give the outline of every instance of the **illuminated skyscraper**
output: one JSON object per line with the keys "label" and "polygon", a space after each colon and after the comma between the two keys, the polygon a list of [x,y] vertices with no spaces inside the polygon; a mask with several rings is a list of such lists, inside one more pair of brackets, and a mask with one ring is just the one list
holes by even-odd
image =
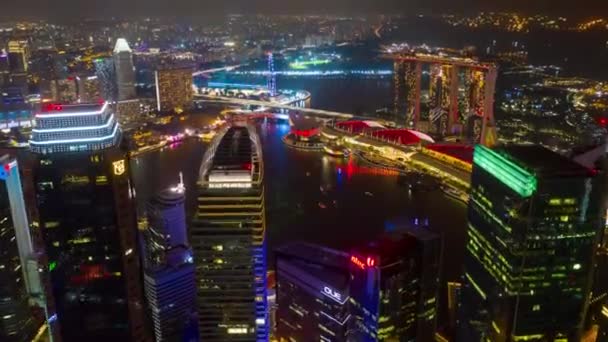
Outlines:
{"label": "illuminated skyscraper", "polygon": [[193,103],[193,93],[192,86],[193,82],[192,73],[192,68],[182,68],[160,69],[155,72],[155,77],[157,97],[157,109],[164,112],[171,111],[181,112],[192,107]]}
{"label": "illuminated skyscraper", "polygon": [[276,326],[276,337],[281,341],[325,341],[329,342],[354,341],[376,341],[379,301],[379,272],[375,257],[359,254],[350,254],[320,246],[302,243],[292,243],[277,249],[276,254],[277,297]]}
{"label": "illuminated skyscraper", "polygon": [[266,298],[265,217],[262,150],[258,136],[252,127],[224,127],[216,136],[204,156],[198,183],[199,192],[197,210],[191,226],[191,241],[196,269],[198,300],[199,333],[201,341],[266,341],[268,337],[268,316]]}
{"label": "illuminated skyscraper", "polygon": [[118,38],[113,53],[113,58],[116,76],[118,100],[127,100],[135,98],[136,95],[135,90],[135,72],[132,55],[132,51],[124,38]]}
{"label": "illuminated skyscraper", "polygon": [[194,267],[191,254],[186,235],[185,208],[185,189],[181,181],[178,186],[161,192],[150,201],[147,207],[149,227],[144,231],[145,247],[145,265],[144,280],[146,297],[153,323],[156,341],[180,341],[185,332],[186,325],[196,308],[196,293],[194,277]]}
{"label": "illuminated skyscraper", "polygon": [[107,103],[83,105],[49,105],[36,116],[37,125],[30,142],[31,150],[37,154],[37,165],[34,172],[38,218],[38,226],[42,230],[62,341],[145,341],[142,311],[143,306],[136,236],[134,198],[129,176],[129,170],[125,152],[119,148],[120,130]]}
{"label": "illuminated skyscraper", "polygon": [[593,255],[603,232],[602,205],[603,180],[595,172],[540,146],[509,146],[492,149],[477,145],[475,150],[469,209],[468,236],[459,320],[461,341],[578,341],[589,296],[593,269]]}

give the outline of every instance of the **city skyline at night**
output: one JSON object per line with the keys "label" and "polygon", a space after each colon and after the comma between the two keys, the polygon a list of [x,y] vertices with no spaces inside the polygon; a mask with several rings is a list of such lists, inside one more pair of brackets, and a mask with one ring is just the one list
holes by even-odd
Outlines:
{"label": "city skyline at night", "polygon": [[268,0],[212,2],[208,0],[80,2],[73,0],[52,4],[38,0],[0,6],[0,169],[0,340],[12,342],[196,342],[217,341],[290,342],[390,341],[409,342],[608,342],[607,197],[608,91],[608,5],[600,1],[446,1],[347,0],[295,2]]}

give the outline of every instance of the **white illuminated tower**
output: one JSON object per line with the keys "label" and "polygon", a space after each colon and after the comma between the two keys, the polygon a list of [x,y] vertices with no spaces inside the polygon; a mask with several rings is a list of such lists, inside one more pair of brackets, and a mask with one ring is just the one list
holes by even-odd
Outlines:
{"label": "white illuminated tower", "polygon": [[127,41],[123,38],[118,38],[113,53],[114,64],[116,73],[116,77],[118,92],[118,100],[120,101],[132,99],[136,97],[135,88],[135,73],[132,56],[132,51],[129,46]]}

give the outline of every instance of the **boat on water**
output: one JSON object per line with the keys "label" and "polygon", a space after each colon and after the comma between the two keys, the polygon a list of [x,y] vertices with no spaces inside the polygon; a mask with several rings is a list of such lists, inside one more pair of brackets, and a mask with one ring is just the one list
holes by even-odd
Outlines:
{"label": "boat on water", "polygon": [[465,192],[457,190],[451,187],[449,187],[445,186],[441,188],[445,195],[452,198],[467,204],[469,200],[469,195]]}
{"label": "boat on water", "polygon": [[349,150],[345,148],[334,146],[329,146],[325,145],[323,148],[324,152],[329,155],[336,157],[347,157],[349,154]]}

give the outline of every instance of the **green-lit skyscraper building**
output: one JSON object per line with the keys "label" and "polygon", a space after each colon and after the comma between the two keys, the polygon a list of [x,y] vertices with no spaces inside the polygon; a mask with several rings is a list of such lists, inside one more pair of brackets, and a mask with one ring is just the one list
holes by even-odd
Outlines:
{"label": "green-lit skyscraper building", "polygon": [[468,218],[468,232],[459,319],[459,341],[578,341],[591,284],[594,252],[603,232],[602,209],[602,180],[597,171],[582,166],[547,149],[537,146],[507,146],[494,149],[478,146],[475,150]]}

